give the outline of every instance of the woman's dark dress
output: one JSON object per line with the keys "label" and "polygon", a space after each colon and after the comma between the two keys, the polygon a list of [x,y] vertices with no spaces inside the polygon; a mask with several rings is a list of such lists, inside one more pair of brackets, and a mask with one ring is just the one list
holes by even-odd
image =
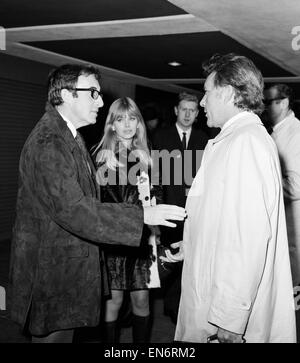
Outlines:
{"label": "woman's dark dress", "polygon": [[[152,246],[148,245],[148,240],[151,233],[148,227],[144,224],[144,228],[140,247],[134,247],[114,246],[105,249],[111,289],[116,290],[129,290],[148,289],[150,284],[151,276],[150,267],[157,257],[152,254]],[[118,203],[126,202],[133,204],[141,204],[139,197],[138,188],[136,184],[137,179],[128,181],[129,170],[137,164],[134,162],[127,162],[127,167],[121,167],[115,171],[110,170],[109,172],[112,177],[108,181],[118,181],[116,186],[113,182],[109,184],[101,186],[101,202]],[[157,199],[157,203],[160,203],[162,192],[160,186],[154,186],[151,190],[151,197],[155,196]],[[127,179],[127,183],[123,186],[118,182],[120,173],[123,179]],[[116,219],[115,223],[119,223]]]}

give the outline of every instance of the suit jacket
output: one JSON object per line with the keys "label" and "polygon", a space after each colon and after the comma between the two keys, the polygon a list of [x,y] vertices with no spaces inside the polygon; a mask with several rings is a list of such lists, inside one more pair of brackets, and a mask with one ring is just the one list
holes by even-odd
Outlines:
{"label": "suit jacket", "polygon": [[[171,158],[170,167],[160,159],[160,171],[163,188],[163,198],[165,203],[176,205],[183,207],[185,206],[186,198],[188,191],[197,172],[200,166],[203,151],[208,141],[208,136],[201,130],[193,128],[192,129],[187,148],[184,153],[182,147],[182,143],[175,124],[169,128],[159,130],[155,135],[153,142],[153,150],[166,150],[167,152],[172,154],[174,163]],[[164,244],[172,243],[182,239],[183,229],[183,222],[177,222],[177,228],[162,228],[162,234],[161,239]]]}
{"label": "suit jacket", "polygon": [[101,203],[86,158],[74,138],[66,123],[52,106],[47,105],[46,112],[27,139],[21,154],[19,169],[19,185],[16,212],[16,220],[13,233],[11,257],[9,287],[11,319],[23,326],[28,322],[31,334],[36,335],[47,334],[56,330],[87,326],[96,326],[99,322],[102,285],[105,284],[99,248],[100,244],[124,244],[132,246],[139,245],[143,228],[143,212],[141,206],[129,204]]}

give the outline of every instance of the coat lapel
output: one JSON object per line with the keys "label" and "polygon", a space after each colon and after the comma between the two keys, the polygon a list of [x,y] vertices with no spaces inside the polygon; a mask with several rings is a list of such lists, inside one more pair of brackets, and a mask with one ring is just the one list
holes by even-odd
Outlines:
{"label": "coat lapel", "polygon": [[192,127],[190,136],[187,148],[188,150],[192,150],[194,149],[194,145],[197,145],[197,140],[195,139],[196,137],[194,128]]}
{"label": "coat lapel", "polygon": [[[46,106],[46,112],[50,114],[51,118],[53,121],[53,127],[56,127],[57,133],[61,135],[70,149],[78,165],[79,174],[84,172],[86,177],[89,181],[91,191],[93,196],[100,198],[100,194],[99,189],[96,182],[95,175],[96,171],[92,160],[87,150],[87,155],[88,160],[87,160],[79,146],[75,140],[71,132],[66,123],[62,118],[56,109],[48,103]],[[88,167],[87,161],[90,167],[91,173]]]}
{"label": "coat lapel", "polygon": [[[175,124],[174,124],[171,129],[171,135],[170,140],[172,144],[173,147],[172,148],[173,150],[177,149],[182,150],[182,145],[181,141],[180,136],[177,129]],[[174,144],[175,142],[176,146],[174,148]]]}

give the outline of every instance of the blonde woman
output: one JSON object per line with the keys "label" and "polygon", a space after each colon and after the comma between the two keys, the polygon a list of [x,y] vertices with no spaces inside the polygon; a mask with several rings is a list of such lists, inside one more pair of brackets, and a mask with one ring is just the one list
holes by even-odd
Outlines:
{"label": "blonde woman", "polygon": [[[149,175],[152,162],[148,145],[145,125],[139,109],[133,100],[128,97],[118,99],[112,103],[107,116],[103,137],[96,150],[97,174],[97,181],[100,185],[102,202],[140,204],[137,181],[141,175]],[[133,316],[132,324],[133,328],[133,343],[147,342],[150,330],[149,291],[149,287],[159,287],[159,280],[155,285],[151,279],[151,266],[155,259],[152,246],[148,244],[150,229],[145,225],[140,248],[116,246],[112,248],[106,249],[107,262],[111,291],[111,297],[106,303],[105,323],[106,329],[106,341],[112,343],[117,341],[118,335],[117,322],[125,291],[129,291],[132,306]],[[161,195],[161,189],[154,186],[151,190],[151,197],[156,196],[159,202]],[[112,234],[114,229],[112,225]]]}

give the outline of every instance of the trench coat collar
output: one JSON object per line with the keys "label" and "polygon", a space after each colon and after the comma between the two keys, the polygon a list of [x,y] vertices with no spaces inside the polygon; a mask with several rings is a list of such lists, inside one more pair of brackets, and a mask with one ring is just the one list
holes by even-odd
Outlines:
{"label": "trench coat collar", "polygon": [[46,104],[46,113],[50,116],[51,120],[53,126],[57,131],[64,139],[67,144],[71,149],[73,151],[77,144],[75,140],[71,131],[67,125],[66,121],[62,118],[58,111],[48,102]]}
{"label": "trench coat collar", "polygon": [[260,119],[257,115],[252,112],[246,111],[242,111],[227,121],[222,128],[220,133],[212,140],[212,144],[218,143],[220,141],[227,137],[231,134],[236,130],[247,125],[252,124],[256,124],[263,125]]}

